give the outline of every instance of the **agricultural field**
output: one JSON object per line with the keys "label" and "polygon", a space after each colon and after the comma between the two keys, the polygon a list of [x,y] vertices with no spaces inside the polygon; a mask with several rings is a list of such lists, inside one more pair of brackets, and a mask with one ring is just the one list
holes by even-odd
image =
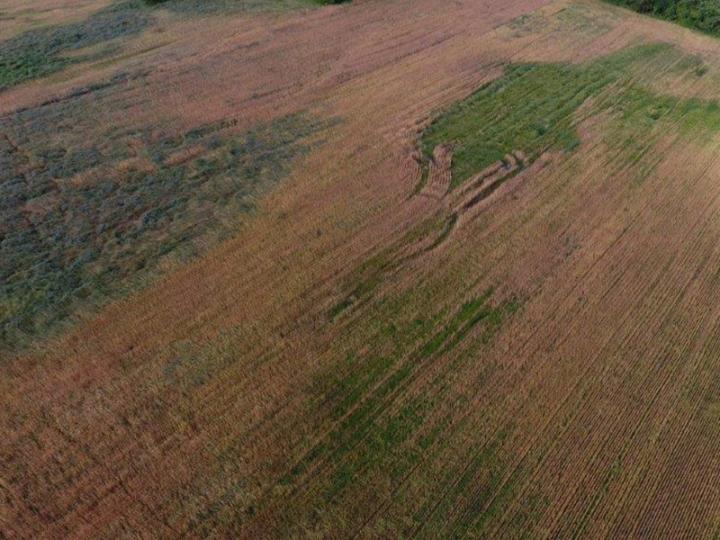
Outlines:
{"label": "agricultural field", "polygon": [[637,2],[589,0],[207,0],[5,0],[0,3],[0,429],[0,538],[720,538],[720,41],[683,11],[636,14]]}

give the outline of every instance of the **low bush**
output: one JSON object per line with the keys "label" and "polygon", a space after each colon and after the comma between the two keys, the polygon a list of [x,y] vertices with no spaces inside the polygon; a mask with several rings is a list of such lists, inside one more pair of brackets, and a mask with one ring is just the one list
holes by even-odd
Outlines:
{"label": "low bush", "polygon": [[96,133],[98,125],[107,125],[101,111],[123,109],[127,104],[119,87],[108,85],[99,90],[0,118],[0,343],[13,344],[25,334],[38,334],[69,316],[86,300],[102,301],[104,297],[136,287],[168,256],[184,258],[202,250],[215,239],[226,237],[242,222],[242,214],[252,210],[255,200],[287,175],[294,160],[310,148],[306,138],[323,126],[319,123],[298,115],[281,118],[239,134],[233,120],[211,123],[183,133],[155,126],[145,129]]}
{"label": "low bush", "polygon": [[606,0],[612,3],[630,8],[641,13],[652,15],[681,24],[687,27],[696,29],[716,35],[720,33],[720,3],[716,0]]}

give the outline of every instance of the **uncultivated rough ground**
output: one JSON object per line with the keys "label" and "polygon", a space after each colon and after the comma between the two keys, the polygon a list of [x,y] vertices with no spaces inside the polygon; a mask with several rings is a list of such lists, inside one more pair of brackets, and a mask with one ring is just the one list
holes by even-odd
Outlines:
{"label": "uncultivated rough ground", "polygon": [[720,538],[720,41],[594,0],[363,0],[325,7],[309,1],[172,0],[151,7],[135,0],[3,0],[0,8],[0,538],[284,538],[289,537]]}

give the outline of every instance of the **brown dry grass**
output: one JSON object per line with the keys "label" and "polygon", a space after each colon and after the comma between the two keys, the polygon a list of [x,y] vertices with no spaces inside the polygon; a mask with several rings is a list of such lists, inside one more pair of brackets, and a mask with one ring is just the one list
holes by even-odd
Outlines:
{"label": "brown dry grass", "polygon": [[[414,150],[417,134],[431,116],[500,74],[507,61],[585,61],[637,43],[663,39],[704,58],[710,75],[680,87],[682,95],[717,98],[718,41],[588,0],[371,1],[301,13],[171,21],[164,32],[141,36],[130,46],[142,52],[106,67],[88,66],[5,92],[0,106],[5,113],[105,76],[119,66],[152,69],[144,85],[123,90],[139,98],[129,111],[103,111],[106,122],[138,127],[166,121],[187,128],[229,117],[239,121],[238,129],[301,109],[343,121],[328,130],[327,141],[298,163],[291,179],[265,198],[253,219],[210,253],[170,272],[148,288],[91,313],[55,339],[3,361],[1,369],[0,531],[9,537],[341,537],[456,536],[517,537],[713,537],[720,526],[720,379],[719,346],[720,189],[717,138],[697,139],[676,130],[646,133],[642,158],[633,162],[628,149],[607,138],[605,118],[578,119],[583,144],[574,153],[545,155],[467,212],[441,244],[423,242],[425,229],[440,238],[447,215],[460,209],[466,193],[437,191],[435,198],[411,196],[421,175]],[[462,306],[490,289],[494,310],[516,296],[523,305],[494,330],[482,322],[454,347],[422,355],[423,345],[450,322]],[[362,378],[380,358],[395,361],[363,387]],[[333,318],[327,314],[347,296],[350,306]],[[669,94],[672,74],[651,83]],[[356,387],[361,392],[345,409],[340,404]],[[385,393],[393,373],[402,381]]]}

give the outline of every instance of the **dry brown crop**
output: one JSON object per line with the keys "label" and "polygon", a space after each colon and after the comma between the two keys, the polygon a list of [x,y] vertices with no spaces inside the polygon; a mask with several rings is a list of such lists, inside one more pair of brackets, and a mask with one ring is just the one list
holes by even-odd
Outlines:
{"label": "dry brown crop", "polygon": [[16,63],[0,61],[0,312],[0,536],[11,538],[539,537],[718,538],[720,521],[720,41],[594,0],[361,0],[342,5],[274,4],[274,9],[197,10],[186,0],[150,7],[131,2],[54,1],[51,15],[39,12],[40,2],[7,1],[0,9],[0,51]]}

